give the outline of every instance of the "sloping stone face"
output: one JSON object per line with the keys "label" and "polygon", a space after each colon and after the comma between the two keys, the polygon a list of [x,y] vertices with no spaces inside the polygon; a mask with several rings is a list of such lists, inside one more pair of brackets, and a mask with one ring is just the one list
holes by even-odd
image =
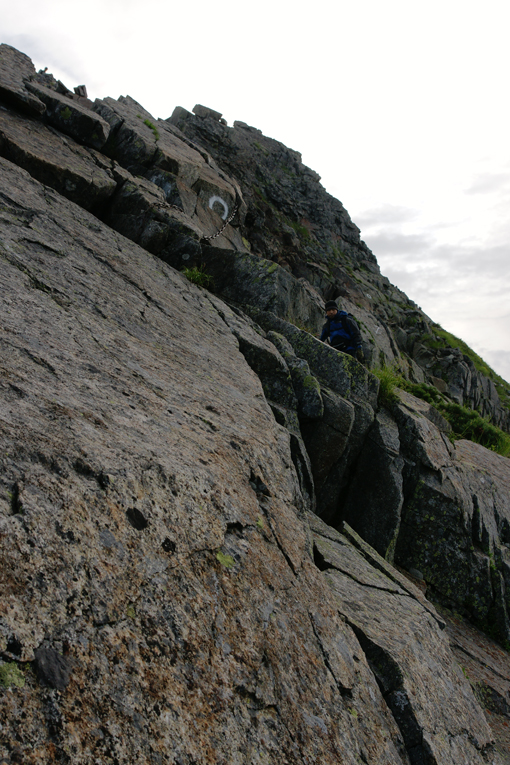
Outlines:
{"label": "sloping stone face", "polygon": [[[419,596],[404,582],[384,576],[384,563],[379,560],[380,570],[376,572],[363,555],[363,547],[353,549],[344,536],[322,526],[317,519],[312,524],[316,557],[327,581],[336,595],[338,607],[357,636],[377,679],[380,688],[401,730],[410,762],[446,762],[453,757],[459,762],[469,762],[478,756],[472,738],[466,735],[466,721],[470,716],[468,709],[474,707],[472,691],[459,669],[454,664],[441,633],[445,623],[431,610],[425,619]],[[439,713],[430,717],[431,692],[435,697]],[[486,734],[481,724],[474,736],[480,744]],[[425,647],[435,645],[434,652]]]}
{"label": "sloping stone face", "polygon": [[480,626],[505,641],[510,640],[510,601],[508,552],[510,521],[510,468],[508,460],[469,441],[459,441],[449,463],[434,473],[424,471],[408,496],[402,515],[402,525],[395,557],[407,568],[413,566],[421,571],[435,596],[447,605],[461,611]]}
{"label": "sloping stone face", "polygon": [[398,427],[392,418],[383,410],[376,415],[373,426],[368,434],[360,459],[357,464],[342,511],[342,518],[355,528],[363,527],[363,535],[367,542],[381,552],[388,561],[393,562],[394,548],[399,534],[402,505],[404,500],[402,471],[404,466],[404,461],[401,455]]}
{"label": "sloping stone face", "polygon": [[[344,622],[345,609],[313,561],[307,521],[286,430],[278,426],[267,405],[259,381],[246,363],[219,307],[177,273],[6,161],[1,159],[2,239],[0,264],[3,284],[1,402],[2,455],[1,532],[2,609],[0,627],[3,666],[19,665],[19,671],[1,674],[10,689],[0,694],[3,755],[30,763],[72,761],[238,763],[251,762],[398,763],[412,763],[403,729],[373,672],[360,629]],[[490,734],[465,682],[455,707],[477,743],[461,742],[472,763],[498,762],[490,749]],[[417,603],[408,632],[429,623],[428,611]],[[416,725],[430,727],[437,701],[432,697]],[[456,689],[462,679],[444,662],[443,674]],[[426,650],[432,655],[446,649],[437,633]],[[457,731],[453,723],[442,734],[458,750]],[[459,762],[445,752],[441,764]],[[250,338],[248,325],[237,333]],[[365,561],[367,585],[372,574]]]}
{"label": "sloping stone face", "polygon": [[25,81],[35,75],[35,69],[30,58],[26,55],[12,47],[5,44],[0,44],[0,98],[8,103],[13,105],[19,109],[30,114],[40,115],[44,113],[46,107],[44,103],[27,89]]}
{"label": "sloping stone face", "polygon": [[113,195],[117,187],[111,162],[92,150],[84,147],[72,140],[57,134],[44,125],[11,112],[1,110],[0,115],[0,152],[2,156],[30,172],[33,177],[58,191],[59,193],[88,210],[103,208]]}
{"label": "sloping stone face", "polygon": [[93,114],[89,109],[49,88],[34,82],[27,82],[27,89],[36,95],[46,106],[44,114],[45,121],[64,133],[74,138],[79,142],[100,150],[106,142],[110,128],[107,122],[97,115]]}
{"label": "sloping stone face", "polygon": [[344,502],[341,497],[332,522],[346,521],[385,557],[409,570],[416,570],[426,582],[431,596],[448,607],[460,612],[504,643],[510,640],[510,586],[508,545],[510,541],[510,460],[469,441],[458,441],[453,447],[445,433],[449,426],[434,408],[402,391],[400,400],[391,413],[380,411],[363,445]]}
{"label": "sloping stone face", "polygon": [[[434,336],[435,325],[411,300],[380,274],[374,255],[359,238],[359,232],[341,203],[325,192],[316,173],[303,165],[299,154],[239,121],[230,129],[216,111],[198,104],[192,114],[178,106],[169,120],[157,120],[130,96],[98,100],[93,104],[44,72],[35,73],[32,62],[25,55],[5,44],[0,51],[0,95],[6,107],[30,113],[49,125],[53,133],[40,136],[40,126],[21,127],[20,123],[0,134],[0,154],[30,171],[35,177],[96,214],[110,226],[178,269],[206,266],[214,280],[214,289],[231,303],[256,305],[315,333],[319,333],[324,300],[336,298],[361,324],[365,361],[370,367],[396,363],[411,381],[435,384],[452,400],[476,409],[502,428],[510,432],[510,411],[499,398],[509,395],[481,373],[461,350],[448,346],[434,349],[442,337]],[[44,148],[57,139],[71,171],[67,171],[55,153]],[[106,194],[104,172],[109,176]]]}
{"label": "sloping stone face", "polygon": [[[433,408],[404,393],[392,413],[378,409],[378,380],[361,363],[317,341],[324,296],[357,301],[367,345],[376,361],[399,357],[388,305],[398,292],[383,278],[340,202],[324,200],[316,175],[301,165],[299,156],[243,124],[235,125],[239,183],[208,150],[171,123],[189,118],[182,109],[171,122],[156,120],[129,96],[89,103],[46,74],[35,75],[27,57],[2,45],[0,63],[0,260],[3,287],[0,324],[0,429],[4,448],[0,457],[0,719],[0,760],[34,762],[268,763],[498,763],[481,711],[452,661],[440,619],[428,601],[386,562],[393,559],[428,580],[429,593],[508,637],[507,464],[448,443],[447,424]],[[263,152],[278,153],[260,165],[276,173],[260,194],[249,182],[258,141]],[[216,295],[195,288],[176,271],[185,265],[203,267],[213,276]],[[219,145],[230,135],[219,114],[200,106],[195,113]],[[312,221],[293,217],[296,179],[301,180],[295,203],[301,215],[312,198],[325,202]],[[262,240],[258,236],[254,193],[266,206]],[[409,374],[420,380],[421,368],[407,356]],[[387,558],[383,559],[349,527],[354,526]],[[287,246],[304,252],[303,260],[288,258]],[[414,354],[414,345],[402,328],[399,339]],[[342,535],[323,524],[310,510],[342,529]],[[20,64],[18,74],[5,74],[8,61]],[[338,236],[345,251],[332,252]]]}

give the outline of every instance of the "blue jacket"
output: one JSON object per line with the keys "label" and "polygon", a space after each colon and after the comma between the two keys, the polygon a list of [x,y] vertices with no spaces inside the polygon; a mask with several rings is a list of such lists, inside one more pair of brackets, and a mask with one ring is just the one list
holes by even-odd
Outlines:
{"label": "blue jacket", "polygon": [[357,348],[361,347],[362,339],[357,323],[346,311],[338,311],[334,317],[328,318],[323,327],[320,340],[324,341],[329,337],[331,345],[338,348],[344,352],[354,355]]}

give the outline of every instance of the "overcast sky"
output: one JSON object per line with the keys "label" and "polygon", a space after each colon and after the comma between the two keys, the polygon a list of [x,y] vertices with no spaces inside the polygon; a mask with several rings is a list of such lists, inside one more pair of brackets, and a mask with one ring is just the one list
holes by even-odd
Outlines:
{"label": "overcast sky", "polygon": [[463,339],[510,382],[510,219],[510,137],[508,0],[384,0],[314,0],[258,0],[257,4],[228,0],[164,0],[87,0],[0,0],[0,39],[30,55],[37,69],[45,67],[70,88],[85,83],[90,97],[131,95],[156,117],[168,118],[177,104],[190,110],[198,102],[222,112],[229,124],[243,120],[303,154],[303,162],[319,173],[326,190],[341,200],[377,258],[383,273],[446,329]]}

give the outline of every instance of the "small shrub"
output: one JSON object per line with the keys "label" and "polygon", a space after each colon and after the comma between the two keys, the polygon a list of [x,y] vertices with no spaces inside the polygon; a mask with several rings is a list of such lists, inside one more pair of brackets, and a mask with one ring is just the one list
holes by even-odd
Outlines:
{"label": "small shrub", "polygon": [[438,407],[441,413],[451,424],[456,439],[464,438],[479,444],[504,456],[510,456],[510,435],[506,433],[473,410],[455,403],[444,403]]}
{"label": "small shrub", "polygon": [[310,239],[310,233],[307,227],[294,221],[288,221],[300,239]]}
{"label": "small shrub", "polygon": [[391,367],[383,366],[378,369],[371,370],[380,380],[379,396],[378,400],[380,405],[390,408],[397,398],[394,388],[399,388],[433,405],[452,426],[451,440],[466,439],[479,444],[505,457],[510,456],[510,435],[491,423],[476,411],[452,402],[447,402],[435,387],[422,383],[418,384],[412,383],[402,377],[398,370]]}
{"label": "small shrub", "polygon": [[144,124],[151,129],[155,137],[156,141],[159,140],[160,135],[156,127],[155,126],[149,119],[144,119]]}
{"label": "small shrub", "polygon": [[442,397],[438,390],[433,386],[428,385],[424,383],[415,384],[401,378],[401,383],[399,386],[416,397],[426,401],[433,405],[437,405],[442,401]]}
{"label": "small shrub", "polygon": [[200,287],[208,289],[212,286],[213,280],[212,276],[206,273],[204,269],[203,263],[200,267],[194,266],[190,268],[185,268],[181,271],[187,279],[192,283]]}
{"label": "small shrub", "polygon": [[379,378],[380,384],[378,398],[379,404],[389,408],[397,399],[397,395],[395,392],[395,388],[400,386],[402,379],[392,367],[384,366],[372,370],[374,375]]}
{"label": "small shrub", "polygon": [[[142,120],[144,124],[151,129],[155,137],[156,141],[159,140],[160,136],[158,131],[154,124],[147,118],[148,119]],[[142,119],[142,115],[141,114],[137,114],[138,119]]]}

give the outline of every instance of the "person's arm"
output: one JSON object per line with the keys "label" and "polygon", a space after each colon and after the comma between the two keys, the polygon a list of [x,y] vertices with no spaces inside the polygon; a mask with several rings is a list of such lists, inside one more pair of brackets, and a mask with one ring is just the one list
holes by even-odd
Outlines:
{"label": "person's arm", "polygon": [[327,321],[323,326],[321,335],[320,340],[324,342],[328,338],[329,334],[329,324]]}

